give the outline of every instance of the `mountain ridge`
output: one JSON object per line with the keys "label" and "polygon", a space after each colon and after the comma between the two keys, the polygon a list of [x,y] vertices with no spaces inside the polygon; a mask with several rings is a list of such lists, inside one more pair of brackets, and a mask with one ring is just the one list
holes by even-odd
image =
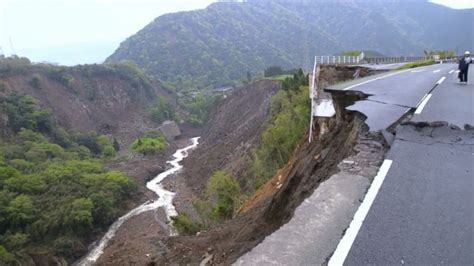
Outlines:
{"label": "mountain ridge", "polygon": [[333,54],[349,49],[365,49],[378,51],[387,55],[421,55],[425,49],[454,49],[463,50],[472,48],[473,42],[470,33],[474,32],[471,23],[474,17],[474,9],[457,10],[421,0],[416,1],[339,1],[335,2],[319,1],[271,1],[217,2],[210,5],[205,9],[162,15],[135,34],[126,39],[112,55],[106,59],[106,63],[117,62],[124,59],[133,61],[148,73],[163,80],[174,83],[178,88],[218,86],[231,84],[245,75],[246,72],[256,73],[271,65],[279,65],[285,68],[303,67],[309,69],[313,55]]}

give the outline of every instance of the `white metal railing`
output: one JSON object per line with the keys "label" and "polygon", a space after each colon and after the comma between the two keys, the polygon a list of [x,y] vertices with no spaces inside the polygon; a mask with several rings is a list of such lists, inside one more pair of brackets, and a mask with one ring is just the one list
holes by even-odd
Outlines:
{"label": "white metal railing", "polygon": [[338,55],[334,55],[330,56],[331,55],[321,56],[316,56],[315,59],[315,63],[320,64],[358,64],[363,60],[365,56],[363,52],[357,56]]}
{"label": "white metal railing", "polygon": [[365,63],[374,64],[402,63],[406,62],[410,62],[419,60],[423,60],[432,59],[439,62],[439,56],[404,56],[382,57],[366,57],[363,51],[360,55],[356,56],[332,55],[324,55],[315,57],[315,62],[320,65],[326,64],[349,65],[353,65]]}

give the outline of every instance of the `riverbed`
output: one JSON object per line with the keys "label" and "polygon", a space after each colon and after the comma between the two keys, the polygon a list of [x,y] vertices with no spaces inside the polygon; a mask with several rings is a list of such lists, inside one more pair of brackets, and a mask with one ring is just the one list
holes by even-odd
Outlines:
{"label": "riverbed", "polygon": [[[165,189],[161,183],[166,178],[180,171],[183,167],[180,163],[183,159],[187,157],[192,149],[196,148],[199,143],[199,137],[191,138],[191,145],[181,149],[178,149],[173,155],[173,160],[166,162],[173,167],[158,175],[146,184],[146,187],[157,194],[157,199],[153,201],[148,201],[137,207],[121,217],[111,225],[108,231],[94,247],[77,265],[82,266],[86,266],[91,265],[99,259],[108,243],[115,235],[118,230],[124,222],[131,218],[147,211],[156,210],[161,207],[165,212],[167,220],[170,221],[170,217],[178,215],[173,204],[173,200],[175,193]],[[174,229],[170,227],[169,235],[175,235],[176,233]]]}

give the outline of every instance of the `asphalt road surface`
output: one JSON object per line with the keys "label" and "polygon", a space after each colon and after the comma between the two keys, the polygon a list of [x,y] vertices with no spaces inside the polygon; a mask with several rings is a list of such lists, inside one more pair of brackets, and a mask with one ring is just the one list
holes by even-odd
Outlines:
{"label": "asphalt road surface", "polygon": [[268,237],[260,244],[237,261],[236,265],[319,265],[327,263],[331,265],[442,265],[474,265],[474,227],[474,130],[464,130],[464,124],[473,124],[474,70],[470,74],[471,85],[460,85],[456,79],[456,64],[442,64],[402,71],[393,71],[333,86],[329,90],[357,90],[371,95],[366,100],[358,102],[349,108],[365,114],[371,131],[383,130],[393,124],[408,111],[415,111],[411,121],[429,123],[401,125],[396,127],[396,136],[382,166],[364,171],[357,175],[340,172],[323,183],[296,211],[292,220]]}
{"label": "asphalt road surface", "polygon": [[[389,166],[386,172],[379,176],[380,189],[374,189],[373,197],[370,191],[376,182],[372,183],[371,187],[330,261],[329,265],[391,265],[397,264],[420,265],[473,265],[474,261],[474,138],[474,130],[462,130],[466,124],[472,125],[474,120],[474,109],[473,104],[474,88],[472,84],[459,84],[454,64],[452,67],[423,98],[417,106],[412,121],[425,123],[403,125],[396,127],[396,138],[386,158]],[[474,73],[470,72],[469,78],[474,79]]]}
{"label": "asphalt road surface", "polygon": [[365,114],[368,118],[366,122],[371,131],[375,131],[387,128],[411,108],[416,108],[423,97],[431,91],[442,78],[447,76],[451,70],[455,69],[455,64],[438,64],[430,66],[400,71],[395,71],[381,74],[329,87],[328,90],[349,90],[360,91],[369,95],[368,99],[356,102],[353,106],[348,107],[348,110],[354,110]]}
{"label": "asphalt road surface", "polygon": [[423,108],[418,110],[413,119],[415,121],[446,121],[459,127],[462,128],[467,124],[474,125],[474,67],[472,67],[468,79],[471,82],[467,84],[461,84],[458,79],[456,71],[448,72],[443,83],[438,86],[433,92]]}
{"label": "asphalt road surface", "polygon": [[472,265],[474,261],[473,230],[474,218],[473,214],[474,142],[474,131],[454,130],[446,126],[433,128],[418,129],[412,126],[403,126],[397,129],[397,137],[386,159],[394,161],[361,227],[346,259],[344,265],[393,265],[397,264],[420,265]]}

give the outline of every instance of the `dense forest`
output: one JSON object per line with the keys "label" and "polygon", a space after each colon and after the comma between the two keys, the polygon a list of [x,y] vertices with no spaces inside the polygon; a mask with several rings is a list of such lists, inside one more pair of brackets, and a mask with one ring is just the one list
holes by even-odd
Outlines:
{"label": "dense forest", "polygon": [[384,1],[380,0],[368,1],[359,0],[351,1],[278,1],[261,0],[256,1],[212,3],[207,9],[163,15],[159,17],[137,33],[121,43],[120,47],[107,59],[108,63],[117,62],[124,59],[133,61],[151,75],[172,83],[180,89],[218,87],[231,84],[237,80],[244,79],[247,72],[254,76],[264,68],[275,65],[288,69],[298,67],[309,69],[312,63],[311,58],[315,55],[337,54],[341,51],[354,49],[378,51],[386,55],[423,55],[424,49],[457,49],[461,51],[472,48],[472,18],[474,10],[455,10],[423,0]]}
{"label": "dense forest", "polygon": [[49,110],[39,107],[37,100],[29,96],[19,95],[15,93],[7,94],[0,92],[0,111],[4,136],[0,140],[0,265],[16,262],[20,264],[30,262],[32,255],[45,254],[72,259],[86,249],[91,237],[103,230],[116,219],[123,207],[122,204],[136,191],[137,187],[133,179],[120,172],[107,170],[104,166],[104,160],[113,157],[117,151],[117,147],[109,137],[92,133],[71,133],[57,124]]}

